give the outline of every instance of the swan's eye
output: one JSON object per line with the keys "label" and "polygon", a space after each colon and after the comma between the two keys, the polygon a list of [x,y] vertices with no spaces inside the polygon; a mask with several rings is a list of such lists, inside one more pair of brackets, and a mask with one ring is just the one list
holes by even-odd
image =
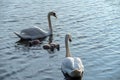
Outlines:
{"label": "swan's eye", "polygon": [[52,15],[57,18],[56,13],[53,13]]}
{"label": "swan's eye", "polygon": [[69,39],[70,43],[72,40],[73,39]]}
{"label": "swan's eye", "polygon": [[72,42],[72,38],[70,34],[69,37],[69,41]]}
{"label": "swan's eye", "polygon": [[53,12],[53,16],[56,16],[55,12],[54,14]]}

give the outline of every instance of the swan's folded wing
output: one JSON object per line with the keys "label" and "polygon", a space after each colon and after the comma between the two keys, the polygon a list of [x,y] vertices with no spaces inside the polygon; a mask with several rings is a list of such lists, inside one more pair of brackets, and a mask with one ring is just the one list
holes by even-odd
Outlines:
{"label": "swan's folded wing", "polygon": [[20,34],[16,32],[14,32],[19,38],[24,39],[31,39],[30,36],[29,36],[25,34]]}
{"label": "swan's folded wing", "polygon": [[41,38],[46,36],[47,34],[45,31],[37,27],[33,27],[35,28],[30,28],[22,30],[21,33],[22,34],[23,33],[32,37],[37,38]]}
{"label": "swan's folded wing", "polygon": [[44,33],[48,33],[46,31],[36,26],[33,27],[36,28],[38,31]]}
{"label": "swan's folded wing", "polygon": [[70,76],[74,76],[71,74],[74,70],[78,70],[82,72],[84,71],[84,66],[83,68],[82,61],[79,59],[81,58],[75,57],[68,57],[64,59],[62,63],[61,68],[63,72],[69,74]]}
{"label": "swan's folded wing", "polygon": [[64,73],[70,74],[72,71],[74,66],[73,65],[73,59],[69,57],[68,57],[64,59],[62,63],[61,68]]}
{"label": "swan's folded wing", "polygon": [[82,73],[84,71],[84,67],[82,62],[80,58],[78,57],[74,57],[74,69],[77,69],[81,71]]}

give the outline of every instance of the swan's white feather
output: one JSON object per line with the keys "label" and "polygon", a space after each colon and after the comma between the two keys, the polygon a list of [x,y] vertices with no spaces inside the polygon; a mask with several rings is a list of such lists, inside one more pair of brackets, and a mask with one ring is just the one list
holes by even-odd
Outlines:
{"label": "swan's white feather", "polygon": [[17,36],[23,39],[31,39],[42,38],[48,36],[49,35],[51,35],[38,27],[32,27],[34,28],[30,28],[22,30],[20,34],[18,33],[16,33]]}
{"label": "swan's white feather", "polygon": [[81,59],[77,57],[67,57],[63,60],[61,68],[63,72],[64,73],[69,75],[73,77],[73,75],[71,73],[75,70],[80,70],[82,73],[84,70],[84,69]]}
{"label": "swan's white feather", "polygon": [[31,37],[30,36],[23,33],[19,34],[18,32],[14,32],[19,38],[24,39],[31,39]]}

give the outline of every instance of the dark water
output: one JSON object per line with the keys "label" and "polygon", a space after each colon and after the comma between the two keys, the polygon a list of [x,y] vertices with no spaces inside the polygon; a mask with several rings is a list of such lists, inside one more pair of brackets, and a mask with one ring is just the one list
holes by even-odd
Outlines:
{"label": "dark water", "polygon": [[[66,33],[71,33],[72,35],[73,40],[71,44],[70,45],[72,55],[80,57],[82,59],[85,69],[83,80],[120,80],[120,0],[0,0],[0,80],[61,80],[65,79],[61,72],[60,68],[61,66],[61,62],[65,55],[64,37]],[[19,31],[23,29],[35,26],[38,26],[44,29],[48,29],[47,15],[49,11],[55,11],[58,17],[58,19],[56,19],[52,18],[52,22],[54,33],[54,42],[55,42],[59,43],[61,47],[60,51],[55,51],[55,52],[50,54],[50,53],[42,48],[43,44],[31,47],[26,47],[23,45],[17,45],[16,42],[20,39],[12,32],[16,31],[20,32]],[[48,42],[47,38],[43,43],[47,43]]]}

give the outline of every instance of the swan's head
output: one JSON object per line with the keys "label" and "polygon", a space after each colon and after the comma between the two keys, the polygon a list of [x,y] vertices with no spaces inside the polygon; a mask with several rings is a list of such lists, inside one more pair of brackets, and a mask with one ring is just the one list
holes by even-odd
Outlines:
{"label": "swan's head", "polygon": [[66,34],[66,40],[69,40],[71,43],[72,39],[72,38],[70,34]]}
{"label": "swan's head", "polygon": [[49,15],[51,15],[57,18],[56,13],[54,12],[49,12]]}

